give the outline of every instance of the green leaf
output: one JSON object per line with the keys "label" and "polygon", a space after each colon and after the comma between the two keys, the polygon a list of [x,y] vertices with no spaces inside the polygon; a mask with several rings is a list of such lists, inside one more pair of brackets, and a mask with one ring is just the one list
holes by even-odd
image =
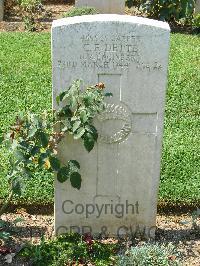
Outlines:
{"label": "green leaf", "polygon": [[35,125],[35,127],[39,129],[41,126],[41,120],[37,115],[33,114],[31,116],[31,121],[30,122]]}
{"label": "green leaf", "polygon": [[72,174],[71,172],[70,179],[70,180],[72,187],[77,188],[79,190],[81,187],[81,181],[82,183],[81,175],[77,172],[73,172]]}
{"label": "green leaf", "polygon": [[11,145],[11,149],[14,150],[16,149],[18,145],[18,141],[14,139],[13,140]]}
{"label": "green leaf", "polygon": [[4,232],[0,232],[0,239],[4,240],[8,240],[11,236],[12,235],[8,232],[2,231]]}
{"label": "green leaf", "polygon": [[22,140],[23,141],[20,141],[18,146],[20,147],[18,148],[25,150],[23,151],[28,151],[30,149],[29,144],[27,141]]}
{"label": "green leaf", "polygon": [[42,147],[46,148],[48,144],[49,139],[48,141],[48,135],[42,131],[39,133],[41,143],[42,145]]}
{"label": "green leaf", "polygon": [[112,93],[108,92],[109,93],[105,93],[104,96],[107,97],[112,97],[114,95]]}
{"label": "green leaf", "polygon": [[70,100],[70,105],[72,108],[76,108],[77,106],[77,100],[75,96],[72,96]]}
{"label": "green leaf", "polygon": [[85,123],[87,120],[88,119],[87,114],[85,110],[82,110],[80,113],[80,118],[83,123]]}
{"label": "green leaf", "polygon": [[95,142],[95,140],[92,134],[91,133],[87,133],[86,135],[85,133],[84,140],[84,145],[87,151],[89,152],[93,149]]}
{"label": "green leaf", "polygon": [[68,163],[70,168],[70,170],[72,173],[75,169],[76,172],[79,168],[80,170],[80,163],[79,165],[78,161],[74,160],[70,160]]}
{"label": "green leaf", "polygon": [[38,146],[34,146],[31,151],[31,155],[34,156],[38,153],[40,152],[40,148]]}
{"label": "green leaf", "polygon": [[75,116],[74,115],[71,119],[71,121],[75,121],[79,120],[79,117]]}
{"label": "green leaf", "polygon": [[29,138],[33,137],[36,133],[37,132],[37,128],[35,127],[33,128],[32,128],[29,130],[28,137]]}
{"label": "green leaf", "polygon": [[0,229],[1,229],[5,227],[6,227],[7,224],[6,221],[0,219]]}
{"label": "green leaf", "polygon": [[68,97],[69,99],[69,91],[66,91],[66,92],[63,98],[62,97],[62,101],[65,101]]}
{"label": "green leaf", "polygon": [[59,159],[53,156],[50,156],[49,159],[51,166],[51,167],[54,171],[58,171],[60,168],[60,163]]}
{"label": "green leaf", "polygon": [[48,157],[48,154],[46,153],[41,153],[39,158],[38,161],[39,166],[43,166],[47,157]]}
{"label": "green leaf", "polygon": [[70,129],[68,128],[70,127],[66,126],[64,127],[63,127],[61,131],[65,133]]}
{"label": "green leaf", "polygon": [[82,121],[78,120],[74,122],[76,123],[73,124],[73,132],[74,132],[78,129],[81,124],[81,122]]}
{"label": "green leaf", "polygon": [[15,156],[17,160],[21,161],[25,161],[26,159],[26,157],[24,153],[19,150],[17,150],[14,152],[14,156]]}
{"label": "green leaf", "polygon": [[91,133],[95,141],[97,141],[98,137],[98,133],[96,129],[93,125],[88,125],[85,127],[88,132]]}
{"label": "green leaf", "polygon": [[85,129],[82,127],[81,127],[76,131],[78,132],[74,135],[74,139],[78,139],[82,137],[85,132]]}
{"label": "green leaf", "polygon": [[56,98],[56,101],[58,105],[59,105],[59,104],[63,99],[64,97],[67,93],[67,91],[63,91],[65,92],[61,92]]}
{"label": "green leaf", "polygon": [[57,174],[57,178],[60,183],[64,183],[68,179],[70,175],[69,173],[69,169],[66,165],[65,167],[60,168]]}
{"label": "green leaf", "polygon": [[60,115],[62,116],[63,115],[66,117],[72,117],[72,112],[69,105],[68,105],[64,106],[64,107],[60,109],[59,114]]}
{"label": "green leaf", "polygon": [[60,130],[63,132],[65,132],[71,129],[72,127],[70,122],[69,119],[66,119],[62,121],[62,126],[64,127]]}
{"label": "green leaf", "polygon": [[4,139],[4,137],[2,136],[0,136],[0,145],[3,143]]}

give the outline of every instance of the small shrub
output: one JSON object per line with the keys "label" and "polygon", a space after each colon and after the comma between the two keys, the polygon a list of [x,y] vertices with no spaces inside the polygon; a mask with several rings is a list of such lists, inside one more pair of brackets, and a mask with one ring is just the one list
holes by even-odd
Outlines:
{"label": "small shrub", "polygon": [[143,0],[141,5],[141,9],[145,12],[151,17],[157,19],[169,21],[174,20],[179,20],[183,18],[186,19],[191,19],[194,11],[195,1],[196,0],[153,0],[155,1],[150,0],[146,1]]}
{"label": "small shrub", "polygon": [[36,30],[36,28],[35,21],[33,17],[25,16],[23,17],[24,29],[27,31],[31,31],[31,32]]}
{"label": "small shrub", "polygon": [[24,219],[19,217],[17,218],[12,222],[7,221],[0,219],[0,246],[3,246],[6,242],[6,241],[10,240],[11,237],[13,232],[17,232],[16,224],[17,225],[19,223],[24,221]]}
{"label": "small shrub", "polygon": [[163,246],[165,245],[153,244],[143,244],[145,245],[133,247],[129,250],[128,250],[124,256],[120,256],[118,262],[117,266],[126,266],[130,265],[135,266],[161,266],[180,265],[177,259],[177,255],[175,251],[175,249],[173,245]]}
{"label": "small shrub", "polygon": [[54,239],[55,240],[45,241],[43,238],[39,245],[29,245],[21,252],[21,256],[26,257],[32,260],[32,265],[48,266],[49,265],[53,266],[60,265],[58,266],[71,265],[94,265],[98,266],[113,265],[112,263],[114,259],[113,254],[115,254],[118,248],[117,244],[108,244],[102,243],[96,240],[93,240],[91,236],[86,234],[87,235],[82,236],[76,233],[70,234],[64,234]]}
{"label": "small shrub", "polygon": [[[80,88],[81,81],[77,80],[65,91],[61,92],[56,98],[59,109],[53,113],[45,111],[41,114],[36,114],[28,112],[21,112],[17,115],[15,123],[11,126],[10,130],[1,141],[8,151],[10,166],[7,177],[10,188],[10,192],[6,201],[0,210],[0,216],[5,212],[14,195],[21,196],[24,189],[24,180],[33,176],[36,171],[40,169],[56,173],[58,181],[62,183],[69,179],[73,188],[80,189],[82,180],[79,172],[80,166],[78,162],[74,160],[68,161],[67,165],[61,165],[60,160],[56,157],[57,153],[58,145],[64,137],[66,133],[73,135],[74,139],[82,139],[85,149],[89,152],[92,150],[98,138],[98,134],[96,129],[93,125],[93,118],[105,109],[104,97],[112,95],[109,93],[104,93],[104,83],[99,83],[94,86],[88,87],[84,90]],[[57,126],[60,131],[54,131]]]}
{"label": "small shrub", "polygon": [[16,0],[7,0],[5,1],[4,2],[4,7],[5,15],[10,15],[12,13],[13,9],[16,5]]}
{"label": "small shrub", "polygon": [[96,9],[92,7],[87,7],[79,8],[73,7],[75,8],[70,9],[68,12],[64,13],[63,17],[72,17],[76,16],[89,15],[93,15],[98,13]]}
{"label": "small shrub", "polygon": [[200,28],[200,13],[198,13],[194,15],[192,22],[193,27],[198,28]]}
{"label": "small shrub", "polygon": [[43,5],[41,0],[17,0],[17,2],[21,10],[23,20],[25,28],[25,30],[30,31],[35,31],[36,29],[36,20],[40,19],[42,17],[50,17],[51,15],[50,13],[46,11]]}

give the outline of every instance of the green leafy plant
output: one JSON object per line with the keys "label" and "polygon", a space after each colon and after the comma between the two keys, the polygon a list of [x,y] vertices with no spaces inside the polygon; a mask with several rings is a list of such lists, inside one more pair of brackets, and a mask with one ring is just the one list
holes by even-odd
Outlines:
{"label": "green leafy plant", "polygon": [[177,259],[179,255],[176,251],[173,245],[169,244],[169,245],[150,244],[145,244],[140,246],[132,247],[128,250],[127,250],[125,255],[123,255],[119,256],[119,259],[117,265],[120,266],[126,266],[130,265],[135,266],[142,266],[146,265],[151,266],[166,266],[175,265],[173,266],[180,265],[178,259]]}
{"label": "green leafy plant", "polygon": [[26,31],[35,31],[36,29],[36,24],[34,18],[29,16],[24,16],[23,19],[24,27]]}
{"label": "green leafy plant", "polygon": [[81,185],[81,176],[79,172],[80,166],[78,162],[74,160],[69,160],[67,165],[62,165],[57,156],[58,145],[64,137],[66,133],[73,135],[74,139],[82,139],[84,146],[89,153],[92,150],[98,137],[97,131],[93,124],[93,118],[105,108],[104,97],[111,95],[108,93],[104,93],[104,84],[100,83],[95,86],[88,87],[85,89],[80,89],[81,81],[77,80],[70,86],[68,90],[64,91],[57,96],[57,103],[60,108],[52,113],[44,112],[40,115],[27,112],[19,114],[16,118],[16,122],[11,128],[10,132],[5,136],[4,144],[8,151],[10,166],[8,174],[8,181],[10,188],[10,192],[6,201],[0,211],[0,215],[4,212],[12,199],[13,195],[21,195],[23,188],[25,178],[30,178],[37,169],[43,169],[56,174],[58,181],[63,183],[69,179],[73,188],[80,189]]}
{"label": "green leafy plant", "polygon": [[99,241],[92,239],[91,235],[87,235],[82,236],[76,233],[70,234],[64,234],[50,241],[45,241],[43,238],[39,245],[34,245],[30,244],[26,247],[25,247],[21,253],[21,256],[29,258],[32,260],[33,265],[52,265],[50,266],[57,265],[63,266],[66,265],[90,265],[88,264],[99,266],[109,265],[113,265],[114,257],[116,252],[118,248],[118,244],[112,243],[106,244]]}
{"label": "green leafy plant", "polygon": [[139,6],[141,1],[139,0],[126,0],[125,3],[128,8],[131,8],[133,6]]}
{"label": "green leafy plant", "polygon": [[37,20],[41,17],[48,16],[46,17],[50,17],[52,15],[48,12],[47,12],[42,4],[42,0],[17,0],[18,5],[20,6],[24,24],[25,26],[25,30],[30,31],[35,31],[36,29],[36,20]]}
{"label": "green leafy plant", "polygon": [[194,14],[192,21],[193,28],[194,27],[200,29],[200,13],[196,13],[198,14]]}
{"label": "green leafy plant", "polygon": [[68,12],[64,13],[63,17],[72,17],[76,16],[89,15],[93,15],[98,13],[96,9],[92,7],[82,7],[80,8],[75,7],[71,8]]}
{"label": "green leafy plant", "polygon": [[24,221],[24,219],[20,217],[16,218],[13,222],[8,222],[1,219],[0,220],[0,246],[6,241],[11,238],[12,233],[16,231],[16,228],[15,228],[17,224],[23,221]]}
{"label": "green leafy plant", "polygon": [[140,8],[150,16],[156,19],[164,20],[168,21],[175,20],[179,20],[183,18],[186,19],[191,19],[194,11],[195,1],[196,0],[149,0],[147,1],[142,1]]}

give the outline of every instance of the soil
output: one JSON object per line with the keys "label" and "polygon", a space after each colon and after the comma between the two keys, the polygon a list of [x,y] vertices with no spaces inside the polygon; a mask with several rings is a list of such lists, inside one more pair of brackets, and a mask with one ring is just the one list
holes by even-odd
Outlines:
{"label": "soil", "polygon": [[[192,220],[191,215],[186,214],[176,215],[165,215],[161,214],[157,216],[157,224],[156,237],[155,241],[159,243],[172,243],[176,247],[177,251],[181,253],[182,262],[184,266],[200,265],[200,218],[196,222],[196,228],[192,227]],[[46,239],[51,239],[54,233],[53,228],[54,218],[53,220],[53,215],[37,215],[28,213],[26,209],[21,208],[15,211],[15,213],[9,213],[2,215],[2,219],[10,224],[18,217],[25,219],[15,226],[11,225],[9,230],[12,231],[12,238],[10,242],[6,244],[2,243],[3,246],[10,249],[12,249],[8,251],[11,253],[16,253],[23,247],[24,243],[30,242],[35,244],[40,242],[41,236],[44,235]],[[30,265],[30,263],[23,261],[16,255],[13,259],[12,263],[9,264],[5,262],[5,254],[0,254],[0,265],[8,265],[15,266]],[[138,241],[137,244],[141,244]]]}
{"label": "soil", "polygon": [[[36,19],[36,23],[37,23],[36,27],[38,32],[44,31],[50,31],[51,27],[52,21],[63,17],[63,13],[67,12],[69,10],[74,7],[74,5],[73,1],[49,1],[45,3],[44,4],[45,12],[49,14],[50,14],[50,16],[42,18]],[[0,32],[3,31],[24,31],[24,24],[22,19],[22,15],[18,6],[17,5],[13,5],[10,7],[6,9],[8,10],[5,10],[4,17],[4,21],[0,22]]]}
{"label": "soil", "polygon": [[[74,7],[74,0],[43,0],[45,12],[51,16],[45,16],[36,20],[36,32],[50,32],[52,21],[63,17],[63,13],[68,11]],[[25,31],[24,25],[21,12],[18,6],[12,2],[15,0],[7,0],[4,13],[4,21],[0,22],[0,32],[11,31]],[[198,28],[194,30],[191,26],[186,26],[172,22],[170,22],[171,32],[177,32],[191,34],[196,34],[200,33]],[[136,7],[127,8],[126,6],[125,14],[130,15],[137,16],[141,16],[145,17],[145,14],[141,13]]]}

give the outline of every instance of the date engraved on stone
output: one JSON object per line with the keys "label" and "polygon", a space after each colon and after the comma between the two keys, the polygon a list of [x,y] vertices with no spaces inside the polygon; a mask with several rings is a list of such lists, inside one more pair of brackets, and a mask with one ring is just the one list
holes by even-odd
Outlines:
{"label": "date engraved on stone", "polygon": [[105,143],[110,144],[115,143],[119,143],[126,139],[131,132],[132,130],[131,117],[131,113],[127,107],[125,105],[121,104],[115,105],[117,104],[106,104],[105,109],[98,117],[98,121],[100,125],[98,130],[99,134],[99,141]]}

